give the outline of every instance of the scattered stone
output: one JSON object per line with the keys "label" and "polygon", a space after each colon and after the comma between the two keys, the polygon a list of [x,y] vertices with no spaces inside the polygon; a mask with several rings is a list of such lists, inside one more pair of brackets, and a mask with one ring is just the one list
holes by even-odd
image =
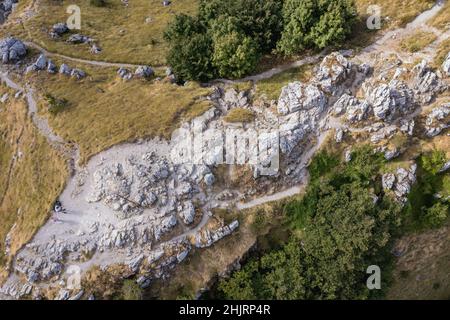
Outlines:
{"label": "scattered stone", "polygon": [[346,150],[344,156],[345,162],[347,163],[351,161],[352,159],[352,154],[351,150]]}
{"label": "scattered stone", "polygon": [[41,54],[38,58],[34,64],[37,70],[42,70],[46,69],[47,65],[47,59],[44,54]]}
{"label": "scattered stone", "polygon": [[415,121],[413,120],[408,121],[404,119],[403,118],[400,122],[400,131],[410,136],[412,136],[414,131],[415,123]]}
{"label": "scattered stone", "polygon": [[439,171],[439,173],[441,173],[445,172],[450,169],[450,161],[447,161]]}
{"label": "scattered stone", "polygon": [[93,54],[97,54],[101,53],[102,50],[101,47],[100,47],[95,43],[93,43],[91,47],[90,52]]}
{"label": "scattered stone", "polygon": [[122,78],[124,80],[128,80],[132,79],[133,75],[130,70],[122,67],[118,69],[117,73],[121,79]]}
{"label": "scattered stone", "polygon": [[10,94],[6,93],[5,94],[4,93],[0,99],[1,104],[2,103],[6,103],[9,97],[9,95]]}
{"label": "scattered stone", "polygon": [[53,74],[58,72],[58,68],[57,67],[52,60],[49,59],[47,63],[47,72]]}
{"label": "scattered stone", "polygon": [[344,131],[343,132],[342,128],[338,128],[336,131],[335,135],[335,139],[336,143],[341,143],[343,139]]}
{"label": "scattered stone", "polygon": [[70,74],[70,76],[76,78],[78,80],[82,79],[82,78],[86,77],[86,73],[82,70],[74,68],[74,70],[73,68]]}
{"label": "scattered stone", "polygon": [[92,40],[91,38],[81,34],[73,34],[67,39],[67,43],[68,42],[72,44],[79,44],[92,42]]}
{"label": "scattered stone", "polygon": [[148,66],[140,66],[136,69],[135,73],[135,77],[136,76],[140,78],[149,78],[153,76],[154,74],[154,72],[152,68]]}
{"label": "scattered stone", "polygon": [[66,64],[62,64],[59,69],[59,73],[62,74],[70,76],[72,71],[72,69]]}
{"label": "scattered stone", "polygon": [[69,29],[66,23],[58,23],[54,25],[53,25],[51,30],[50,32],[50,36],[53,38],[58,38],[69,31]]}
{"label": "scattered stone", "polygon": [[228,225],[221,227],[216,230],[210,230],[206,228],[199,231],[195,236],[195,246],[198,248],[202,248],[209,247],[218,241],[231,234],[235,230],[239,227],[239,222],[236,220]]}

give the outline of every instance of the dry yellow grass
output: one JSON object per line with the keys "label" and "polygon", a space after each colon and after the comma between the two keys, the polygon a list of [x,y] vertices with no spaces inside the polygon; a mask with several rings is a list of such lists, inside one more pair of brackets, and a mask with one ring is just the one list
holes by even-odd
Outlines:
{"label": "dry yellow grass", "polygon": [[170,138],[171,133],[184,121],[200,115],[210,107],[210,102],[203,98],[211,91],[192,82],[185,86],[179,86],[163,81],[148,81],[136,79],[129,81],[124,81],[116,75],[115,70],[81,65],[88,75],[85,79],[78,81],[62,75],[49,75],[45,72],[32,75],[29,79],[34,83],[41,95],[50,94],[59,99],[66,99],[68,103],[67,108],[56,115],[52,115],[48,112],[45,101],[41,98],[40,112],[48,117],[51,126],[63,139],[77,143],[80,147],[82,164],[94,155],[114,145],[127,141],[131,141],[139,138],[160,136],[166,138]]}
{"label": "dry yellow grass", "polygon": [[449,271],[450,251],[450,228],[448,225],[440,229],[428,231],[424,233],[406,236],[399,240],[398,246],[407,250],[404,255],[397,260],[394,272],[394,281],[388,292],[387,299],[448,299],[450,296],[450,275]]}
{"label": "dry yellow grass", "polygon": [[400,47],[404,50],[412,53],[420,51],[432,43],[437,39],[437,37],[434,33],[430,32],[428,32],[420,31],[404,39],[400,42]]}
{"label": "dry yellow grass", "polygon": [[[79,58],[117,62],[124,62],[140,64],[163,65],[165,61],[166,45],[163,40],[163,33],[167,24],[178,13],[194,14],[197,9],[198,0],[192,0],[172,1],[170,6],[164,7],[161,0],[138,0],[130,1],[127,8],[120,0],[107,0],[107,7],[96,7],[91,5],[89,0],[67,1],[37,0],[37,13],[29,19],[24,19],[23,25],[18,24],[11,29],[13,34],[37,43],[50,51]],[[95,38],[103,50],[98,56],[90,53],[88,45],[70,45],[64,41],[67,36],[57,42],[49,38],[48,31],[52,25],[59,22],[65,22],[69,16],[66,12],[66,8],[74,3],[81,8],[81,30],[73,31]],[[24,9],[29,2],[21,4],[20,9]]]}
{"label": "dry yellow grass", "polygon": [[440,11],[438,15],[435,16],[433,20],[430,24],[432,26],[441,29],[445,29],[449,27],[450,27],[450,2],[448,1],[444,4],[444,8]]}
{"label": "dry yellow grass", "polygon": [[434,67],[439,68],[443,63],[445,59],[450,51],[450,39],[446,39],[448,40],[441,42],[436,52],[436,55],[434,61]]}
{"label": "dry yellow grass", "polygon": [[[68,173],[66,162],[47,142],[45,138],[38,133],[28,116],[24,100],[12,100],[2,107],[0,114],[0,152],[1,156],[0,167],[2,190],[0,201],[0,267],[4,267],[9,263],[10,259],[25,243],[29,241],[39,227],[43,225],[47,218],[53,203],[64,187]],[[10,257],[5,257],[5,238],[11,229],[11,253]],[[2,269],[0,280],[5,274]]]}
{"label": "dry yellow grass", "polygon": [[[377,5],[381,7],[381,15],[384,20],[382,28],[386,28],[399,26],[403,26],[414,19],[418,15],[422,12],[431,8],[435,4],[434,0],[360,0],[355,0],[358,10],[358,12],[363,18],[368,16],[367,10],[370,5]],[[388,21],[385,19],[389,17]]]}
{"label": "dry yellow grass", "polygon": [[255,117],[254,112],[248,109],[240,108],[234,108],[224,117],[224,121],[226,122],[233,123],[244,123],[251,122],[254,118]]}

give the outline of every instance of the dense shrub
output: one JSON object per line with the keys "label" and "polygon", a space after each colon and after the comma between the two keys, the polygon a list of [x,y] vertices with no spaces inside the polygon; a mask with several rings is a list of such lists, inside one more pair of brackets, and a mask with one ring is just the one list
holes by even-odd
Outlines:
{"label": "dense shrub", "polygon": [[107,4],[106,0],[90,0],[90,5],[97,7],[105,7]]}
{"label": "dense shrub", "polygon": [[[253,71],[262,55],[270,52],[276,48],[281,52],[287,55],[294,54],[306,48],[321,48],[341,42],[348,36],[354,20],[354,3],[346,0],[228,0],[200,0],[198,16],[192,17],[184,15],[178,15],[168,27],[165,33],[165,38],[170,45],[170,49],[167,60],[179,77],[185,80],[207,80],[217,75],[223,77],[238,78]],[[200,46],[199,39],[207,40],[207,45]],[[192,64],[196,58],[200,58],[199,63]]]}

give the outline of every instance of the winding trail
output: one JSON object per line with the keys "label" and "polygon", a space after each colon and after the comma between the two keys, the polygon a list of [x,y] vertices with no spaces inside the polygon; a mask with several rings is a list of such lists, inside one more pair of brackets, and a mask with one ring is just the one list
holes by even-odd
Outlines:
{"label": "winding trail", "polygon": [[65,55],[48,51],[48,50],[33,42],[29,41],[24,41],[24,44],[28,46],[38,50],[42,53],[49,57],[57,57],[71,61],[79,63],[89,64],[90,65],[102,67],[133,68],[143,66],[138,64],[122,63],[107,62],[98,60],[91,60],[72,57]]}

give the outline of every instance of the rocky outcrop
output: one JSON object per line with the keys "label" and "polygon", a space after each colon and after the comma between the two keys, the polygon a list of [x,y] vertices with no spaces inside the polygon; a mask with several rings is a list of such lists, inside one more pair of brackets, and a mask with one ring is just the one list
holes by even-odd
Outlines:
{"label": "rocky outcrop", "polygon": [[446,89],[446,87],[436,73],[430,68],[425,60],[414,67],[413,71],[415,75],[414,86],[414,92],[418,97],[421,103],[426,104],[432,102],[436,95]]}
{"label": "rocky outcrop", "polygon": [[396,173],[387,173],[382,176],[382,184],[385,191],[392,191],[396,199],[401,203],[406,203],[408,194],[410,193],[412,185],[416,182],[416,175],[417,165],[413,164],[409,169],[401,168],[397,169]]}
{"label": "rocky outcrop", "polygon": [[327,93],[331,94],[335,93],[338,88],[349,76],[351,71],[352,65],[342,54],[338,52],[334,52],[324,58],[319,67],[314,80],[322,90]]}
{"label": "rocky outcrop", "polygon": [[8,37],[0,41],[0,51],[2,62],[3,64],[14,63],[18,61],[26,55],[27,51],[25,44],[21,41],[17,39],[12,37]]}
{"label": "rocky outcrop", "polygon": [[391,121],[402,115],[408,114],[414,106],[414,95],[412,90],[410,90],[406,84],[398,80],[394,80],[387,84],[382,84],[368,91],[367,99],[368,103],[372,106],[373,112],[376,118],[385,121]]}
{"label": "rocky outcrop", "polygon": [[300,82],[292,82],[283,88],[280,96],[278,102],[278,111],[281,115],[285,115],[296,112],[300,110],[309,110],[313,108],[323,111],[327,103],[327,99],[325,95],[316,85],[312,84],[306,85]]}
{"label": "rocky outcrop", "polygon": [[[225,110],[229,110],[235,108],[243,108],[247,106],[248,106],[249,100],[245,91],[239,91],[239,93],[236,89],[232,88],[230,88],[224,91],[222,96],[222,92],[219,92],[220,98],[219,96],[218,102],[221,107]],[[171,70],[166,70],[166,72],[167,76],[171,76]]]}
{"label": "rocky outcrop", "polygon": [[450,127],[450,103],[435,108],[431,111],[427,117],[425,125],[426,135],[432,137],[439,135],[442,131]]}
{"label": "rocky outcrop", "polygon": [[209,247],[218,241],[231,234],[235,230],[239,227],[239,222],[236,220],[227,225],[223,226],[215,230],[211,230],[206,228],[198,232],[195,236],[195,247],[202,248]]}
{"label": "rocky outcrop", "polygon": [[335,103],[332,108],[333,115],[340,116],[345,113],[348,121],[352,123],[359,122],[368,118],[371,110],[369,104],[365,101],[360,101],[356,98],[348,94],[343,94]]}

